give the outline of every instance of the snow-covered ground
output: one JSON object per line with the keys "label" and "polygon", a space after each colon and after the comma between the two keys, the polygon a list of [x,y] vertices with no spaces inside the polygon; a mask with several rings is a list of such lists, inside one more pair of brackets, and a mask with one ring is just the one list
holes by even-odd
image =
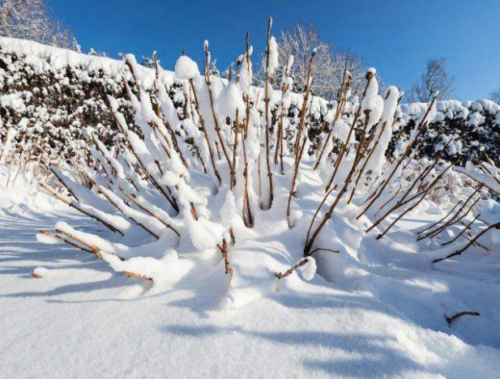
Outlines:
{"label": "snow-covered ground", "polygon": [[[21,178],[5,190],[6,170],[1,170],[0,180],[0,378],[47,377],[217,377],[407,377],[496,378],[500,370],[500,279],[497,252],[483,253],[469,252],[454,260],[431,267],[428,256],[416,254],[416,243],[404,239],[404,230],[392,236],[400,238],[377,249],[379,263],[366,263],[350,281],[330,284],[318,275],[308,283],[294,274],[273,292],[242,307],[219,307],[214,299],[215,277],[196,280],[196,275],[188,275],[173,288],[157,290],[148,282],[124,276],[90,254],[62,245],[46,245],[37,241],[36,232],[64,219],[80,230],[99,233],[102,229],[65,206],[58,204]],[[463,310],[479,311],[480,317],[464,316],[449,326],[444,318]],[[430,220],[413,215],[400,224],[409,230]],[[284,254],[288,246],[262,243],[258,249],[269,248]],[[32,277],[34,271],[43,277],[39,280]]]}

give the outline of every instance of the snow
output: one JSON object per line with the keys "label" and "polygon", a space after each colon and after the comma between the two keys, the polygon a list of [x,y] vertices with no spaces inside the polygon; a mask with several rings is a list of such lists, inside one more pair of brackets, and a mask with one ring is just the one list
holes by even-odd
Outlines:
{"label": "snow", "polygon": [[[349,135],[350,126],[343,120],[338,120],[333,126],[333,133],[336,138],[345,143],[347,142],[347,139]],[[351,139],[349,142],[353,141],[354,138],[351,134]]]}
{"label": "snow", "polygon": [[[125,63],[121,60],[104,57],[88,55],[65,49],[40,44],[35,42],[20,39],[0,37],[0,43],[3,52],[22,54],[27,54],[27,60],[36,72],[44,72],[48,70],[57,70],[66,68],[68,65],[81,68],[84,73],[101,70],[106,73],[112,75],[126,70]],[[141,77],[145,83],[150,83],[154,80],[155,74],[154,70],[137,65]],[[169,83],[173,82],[174,73],[163,70],[161,74],[161,80],[165,83]]]}
{"label": "snow", "polygon": [[312,257],[308,257],[307,259],[307,263],[303,266],[300,268],[302,273],[302,276],[305,280],[310,281],[314,278],[314,276],[316,273],[317,268],[315,259]]}
{"label": "snow", "polygon": [[[384,111],[384,101],[382,97],[378,93],[379,90],[378,85],[378,81],[374,75],[369,82],[366,92],[365,96],[362,101],[361,106],[362,112],[369,113],[365,116],[368,117],[367,128],[367,132],[371,129],[373,125],[377,124]],[[392,110],[388,109],[389,113]]]}
{"label": "snow", "polygon": [[278,44],[274,36],[273,35],[270,39],[269,44],[269,64],[268,71],[269,75],[273,75],[275,71],[278,67],[279,65],[279,61]]}
{"label": "snow", "polygon": [[[252,64],[251,60],[247,60],[247,54],[246,52],[239,57],[241,58],[237,60],[241,62],[239,81],[241,90],[244,94],[248,93],[252,84],[253,76]],[[250,46],[248,53],[249,56],[251,57],[254,48]]]}
{"label": "snow", "polygon": [[[88,71],[92,70],[101,69],[108,72],[114,72],[123,67],[123,63],[114,59],[102,57],[90,56],[65,49],[55,47],[51,47],[30,41],[12,38],[0,37],[0,42],[3,50],[10,52],[21,52],[29,55],[29,61],[36,70],[43,71],[51,67],[57,68],[62,67],[68,64],[84,66]],[[50,65],[44,61],[49,60]]]}
{"label": "snow", "polygon": [[225,229],[220,225],[212,222],[203,217],[195,221],[187,210],[185,218],[187,222],[187,226],[191,240],[195,248],[201,251],[209,249],[214,249],[217,244],[221,243]]}
{"label": "snow", "polygon": [[175,71],[176,77],[182,80],[187,80],[192,79],[199,74],[199,70],[197,65],[192,59],[187,56],[183,55],[183,56],[179,57],[175,65]]}
{"label": "snow", "polygon": [[43,267],[38,267],[34,269],[33,274],[42,278],[49,274],[49,270]]}
{"label": "snow", "polygon": [[469,118],[467,121],[467,125],[472,127],[476,127],[483,123],[484,123],[485,119],[486,118],[479,113],[473,113]]}
{"label": "snow", "polygon": [[[290,73],[294,62],[294,56],[292,55],[290,55],[287,60],[286,64],[286,68],[283,72],[283,77],[282,79],[283,81],[288,83],[290,87],[290,89],[293,83],[293,79]],[[288,81],[291,81],[289,84]]]}
{"label": "snow", "polygon": [[[36,242],[35,236],[40,226],[68,219],[87,230],[95,229],[95,224],[67,209],[48,214],[34,212],[30,202],[26,213],[11,214],[0,219],[0,250],[9,267],[3,266],[0,278],[0,321],[3,333],[0,341],[2,374],[11,377],[53,377],[62,373],[66,376],[125,376],[140,377],[154,375],[197,377],[201,371],[220,377],[246,376],[307,377],[383,376],[396,377],[472,377],[495,378],[500,368],[498,337],[499,284],[491,280],[498,274],[490,269],[485,271],[478,264],[449,265],[447,269],[429,270],[404,265],[390,275],[379,265],[370,266],[363,276],[358,276],[356,288],[331,284],[317,276],[307,283],[297,277],[281,282],[277,292],[237,310],[222,310],[213,307],[218,282],[204,280],[203,273],[193,272],[183,287],[176,290],[157,291],[146,282],[116,274],[107,264],[86,253],[60,245],[43,245]],[[450,328],[436,307],[444,306],[448,313],[465,308],[481,310],[481,317],[461,318]],[[34,272],[42,275],[41,281],[30,278]],[[288,247],[273,245],[283,254]],[[36,203],[50,200],[42,195]]]}
{"label": "snow", "polygon": [[220,99],[217,111],[224,122],[227,116],[234,121],[236,117],[236,112],[238,112],[240,119],[243,117],[245,110],[245,105],[243,101],[241,92],[238,86],[235,82],[231,82],[224,88],[220,96]]}
{"label": "snow", "polygon": [[53,236],[41,233],[37,233],[36,236],[37,241],[44,244],[57,244],[62,242],[61,240]]}
{"label": "snow", "polygon": [[490,189],[500,195],[500,183],[499,181],[500,175],[498,175],[498,178],[493,177],[493,175],[489,175],[485,173],[479,172],[477,170],[473,170],[470,166],[473,166],[468,164],[465,168],[459,167],[457,171],[465,174],[469,177],[483,184]]}
{"label": "snow", "polygon": [[[380,119],[376,136],[376,146],[373,147],[374,150],[371,158],[367,165],[367,169],[371,169],[377,174],[381,172],[386,162],[385,153],[391,140],[392,134],[392,126],[399,96],[399,92],[397,88],[393,86],[389,86],[387,90],[388,92],[387,97],[382,106],[378,105],[379,109],[383,109]],[[369,115],[372,117],[376,117],[379,115]],[[377,101],[381,100],[380,96],[378,96]]]}

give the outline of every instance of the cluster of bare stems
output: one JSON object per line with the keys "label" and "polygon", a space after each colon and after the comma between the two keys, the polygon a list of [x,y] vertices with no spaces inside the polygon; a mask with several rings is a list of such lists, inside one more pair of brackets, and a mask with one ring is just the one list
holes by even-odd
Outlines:
{"label": "cluster of bare stems", "polygon": [[16,184],[21,173],[31,175],[30,185],[34,183],[44,183],[51,179],[51,172],[47,168],[51,164],[57,161],[57,157],[52,154],[48,154],[43,148],[38,145],[36,145],[31,148],[27,148],[22,141],[15,143],[12,149],[9,150],[0,148],[0,161],[8,168],[8,172],[4,187],[7,188]]}
{"label": "cluster of bare stems", "polygon": [[[325,189],[325,195],[311,221],[306,238],[306,244],[304,250],[305,256],[309,255],[319,234],[326,224],[332,217],[335,210],[346,194],[351,191],[346,203],[351,202],[358,189],[359,185],[366,179],[366,168],[378,144],[383,131],[389,126],[384,122],[380,122],[369,131],[367,129],[370,119],[370,111],[366,110],[362,116],[361,105],[356,110],[345,142],[341,144],[339,153],[333,166],[331,175]],[[374,223],[377,225],[391,213],[406,204],[411,204],[379,237],[383,237],[394,225],[398,220],[417,206],[424,198],[445,172],[444,170],[436,179],[426,186],[423,185],[424,178],[434,169],[435,163],[408,188],[403,199],[385,215]],[[417,137],[408,143],[406,150],[398,159],[389,175],[377,185],[368,197],[370,201],[365,209],[359,214],[358,219],[372,206],[395,177],[396,172],[403,162],[408,159],[418,137],[425,129],[428,123],[425,116],[418,127]],[[355,156],[348,170],[348,174],[339,189],[334,183],[340,167],[350,148],[354,148]],[[341,88],[339,92],[338,107],[335,117],[336,122],[345,104],[345,98],[350,80],[350,76],[346,72],[347,62],[346,60]],[[326,204],[329,197],[337,189],[336,195],[319,223],[315,227],[315,222],[322,208]],[[352,138],[363,115],[364,121],[361,126],[359,141],[354,142],[355,146],[349,146]],[[366,82],[364,90],[361,96],[361,103],[365,98],[370,82],[373,78],[373,74],[370,70],[366,76]],[[417,184],[421,184],[422,189],[415,195],[406,200]],[[324,147],[320,152],[314,168],[318,167],[324,155]],[[331,135],[331,130],[327,135],[323,146],[326,147],[330,141]]]}
{"label": "cluster of bare stems", "polygon": [[[462,169],[459,171],[478,185],[477,189],[462,203],[457,204],[453,209],[440,220],[424,230],[420,231],[418,239],[432,238],[440,234],[450,227],[457,226],[463,228],[454,238],[442,245],[448,245],[461,238],[465,239],[467,242],[464,246],[442,258],[435,259],[432,263],[437,263],[454,257],[460,255],[472,246],[476,246],[488,251],[490,250],[478,241],[482,236],[494,229],[500,230],[500,222],[489,222],[481,218],[481,213],[474,208],[481,198],[480,190],[484,188],[497,195],[500,195],[500,171],[486,154],[484,154],[484,160],[477,159],[473,161],[480,174],[472,173]],[[484,226],[477,234],[471,235],[472,227],[479,220]],[[475,215],[468,223],[463,222],[470,214]]]}
{"label": "cluster of bare stems", "polygon": [[[78,173],[86,183],[90,183],[119,213],[153,237],[159,240],[159,235],[131,215],[125,207],[133,208],[157,220],[179,237],[181,233],[150,204],[144,198],[140,199],[138,178],[144,180],[161,194],[173,210],[178,213],[180,209],[176,192],[180,191],[177,186],[172,187],[162,184],[161,178],[164,174],[160,162],[156,161],[156,169],[152,169],[141,157],[135,146],[129,139],[126,129],[116,109],[104,98],[124,137],[129,152],[134,156],[136,164],[128,167],[134,175],[127,177],[128,190],[119,185],[123,205],[112,196],[113,187],[118,183],[117,172],[105,146],[94,139],[95,148],[100,152],[99,162],[106,184],[99,183],[93,176],[90,170],[74,165]],[[210,55],[207,42],[205,49],[204,79],[208,89],[213,121],[218,139],[214,145],[209,136],[205,121],[200,113],[198,95],[193,80],[189,80],[189,91],[187,103],[192,103],[209,152],[210,165],[213,174],[218,183],[227,183],[232,191],[236,181],[236,170],[238,150],[240,145],[244,160],[245,193],[242,212],[243,218],[247,227],[252,227],[254,222],[249,195],[249,173],[246,149],[246,144],[252,100],[247,93],[245,100],[246,106],[246,119],[241,119],[237,111],[233,120],[234,130],[234,140],[233,145],[223,137],[215,109],[209,69],[210,63]],[[180,148],[181,141],[167,120],[163,118],[163,114],[158,96],[158,79],[151,94],[142,91],[132,62],[125,58],[125,62],[131,74],[133,88],[124,78],[123,85],[129,101],[132,101],[132,97],[151,96],[151,103],[156,105],[155,113],[162,121],[166,128],[167,132],[153,122],[150,123],[151,131],[160,142],[165,155],[170,158],[174,149],[185,166],[189,169],[193,164],[190,159],[198,160],[206,173],[209,166],[200,153],[190,157],[185,157]],[[91,211],[82,204],[70,185],[57,168],[51,165],[50,170],[56,181],[52,186],[46,183],[40,184],[47,192],[84,215],[94,219],[112,232],[124,236],[125,232],[103,218],[99,213]],[[93,254],[98,258],[102,258],[100,248],[85,241],[77,236],[58,230],[51,232],[45,230],[40,232],[49,235],[82,250]],[[217,246],[224,260],[227,274],[233,273],[229,261],[229,243],[224,239]],[[231,176],[227,180],[221,176],[217,166],[215,149],[220,157],[221,150]],[[269,125],[270,121],[267,117],[266,133],[268,140],[266,144],[266,158],[269,162],[268,167],[268,175],[272,192],[272,175],[270,167]],[[247,33],[246,44],[246,59],[250,61],[250,47]],[[198,219],[195,203],[190,205],[193,218]],[[65,188],[69,196],[62,194],[55,187]],[[230,245],[235,242],[234,232],[229,230],[231,237]],[[155,56],[157,80],[159,75],[159,65]],[[195,151],[201,151],[195,142],[191,141]],[[268,34],[268,45],[272,23],[270,19]],[[129,272],[123,272],[128,276],[142,277]],[[185,112],[188,117],[192,118],[192,112]],[[269,96],[267,91],[266,102],[269,103]],[[135,188],[136,192],[130,192],[130,188]],[[272,194],[270,198],[269,208],[272,201]]]}
{"label": "cluster of bare stems", "polygon": [[[419,146],[419,138],[426,130],[430,121],[427,116],[435,102],[435,97],[405,149],[382,175],[374,179],[367,168],[385,129],[393,126],[381,121],[368,130],[371,114],[359,105],[354,113],[345,142],[338,142],[334,125],[343,117],[353,85],[348,60],[346,56],[333,120],[320,144],[313,167],[316,171],[323,163],[330,171],[325,187],[325,193],[310,222],[303,251],[305,258],[286,272],[275,276],[282,279],[307,262],[307,258],[319,250],[338,252],[315,245],[321,232],[341,202],[351,203],[356,196],[363,197],[365,205],[358,215],[358,219],[371,210],[370,214],[379,215],[365,231],[369,232],[376,227],[385,226],[377,238],[382,238],[407,214],[413,210],[438,187],[450,168],[441,158],[446,147],[413,179],[395,189],[394,183],[401,182],[402,169],[408,166]],[[209,46],[205,43],[204,79],[208,90],[212,121],[205,120],[200,111],[199,95],[193,79],[189,80],[185,89],[185,116],[197,121],[209,153],[207,163],[201,153],[200,142],[190,141],[191,156],[186,155],[181,147],[184,142],[163,115],[159,92],[161,83],[158,79],[160,68],[155,55],[156,79],[153,90],[146,92],[141,87],[132,62],[125,60],[132,78],[132,85],[123,78],[123,85],[129,101],[135,97],[149,96],[160,125],[153,121],[149,123],[151,133],[155,136],[168,160],[176,154],[188,170],[200,167],[220,185],[224,183],[234,190],[238,169],[243,170],[244,192],[241,214],[246,227],[253,228],[255,219],[250,199],[249,164],[247,154],[247,143],[251,111],[260,101],[249,92],[242,95],[246,114],[236,113],[230,123],[231,141],[224,135],[219,124],[212,89]],[[121,215],[156,239],[160,236],[130,212],[129,208],[159,222],[176,236],[181,236],[177,227],[145,199],[140,197],[138,177],[161,195],[174,213],[180,213],[179,185],[165,185],[161,179],[165,174],[159,161],[155,161],[156,167],[147,164],[128,136],[126,128],[116,109],[107,100],[107,105],[124,137],[127,149],[135,158],[135,165],[127,161],[129,172],[126,186],[119,185],[120,194],[112,194],[119,182],[113,158],[102,144],[95,140],[94,147],[100,154],[99,163],[104,180],[97,180],[89,169],[80,166],[74,161],[75,173],[82,182],[94,188]],[[292,175],[285,215],[291,229],[295,225],[290,214],[300,171],[304,166],[304,152],[308,137],[308,127],[311,123],[311,72],[314,64],[315,50],[308,57],[307,80],[303,95],[300,117],[291,151],[285,150],[284,121],[287,116],[283,96],[290,89],[284,79],[281,85],[282,100],[278,107],[277,125],[271,125],[271,79],[269,74],[272,19],[268,22],[264,98],[265,142],[263,146],[268,188],[267,197],[262,191],[260,155],[258,169],[260,204],[265,211],[274,205],[274,175]],[[462,225],[464,229],[450,244],[462,237],[468,241],[467,245],[444,258],[436,259],[434,263],[459,255],[471,245],[484,247],[477,240],[489,230],[500,227],[500,223],[489,225],[475,236],[469,235],[473,224],[481,219],[479,214],[468,224],[463,221],[473,210],[479,199],[479,192],[486,183],[479,183],[477,189],[466,201],[459,203],[442,219],[419,233],[419,240],[436,236],[452,226]],[[35,175],[47,192],[84,215],[92,218],[114,233],[124,236],[126,232],[85,207],[47,155],[38,153],[34,171],[37,175],[40,167],[46,167],[46,175],[55,178],[52,184]],[[41,232],[101,258],[103,254],[98,247],[61,230]],[[231,274],[229,247],[235,240],[234,231],[230,229],[231,241],[222,240],[217,246],[225,263],[226,274]],[[498,182],[498,170],[489,162],[478,166]],[[368,70],[360,103],[362,103],[374,74]],[[250,46],[248,32],[246,38],[246,67],[250,67]],[[340,170],[347,165],[347,175],[340,184],[335,182]],[[238,62],[235,73],[235,82],[240,80],[242,62]],[[196,204],[190,203],[193,219],[198,220]],[[214,125],[216,140],[210,139],[209,125]],[[31,158],[31,151],[24,154],[24,167]],[[288,61],[284,67],[285,77],[290,75]],[[238,156],[242,156],[244,167],[238,168]],[[283,159],[291,157],[288,171]],[[387,226],[384,222],[393,215],[397,215]],[[123,272],[128,276],[142,277],[130,272]],[[219,161],[229,169],[221,171]],[[371,187],[367,193],[363,191],[370,183]],[[354,152],[354,160],[346,157]],[[229,172],[228,177],[223,177],[222,172]],[[63,187],[68,195],[60,194]],[[81,155],[92,154],[89,149]],[[333,150],[338,151],[334,160]]]}
{"label": "cluster of bare stems", "polygon": [[[380,225],[392,215],[396,216],[379,234],[376,239],[381,239],[406,215],[413,210],[426,199],[433,190],[439,188],[441,180],[452,167],[440,159],[452,141],[450,140],[430,163],[404,188],[400,185],[397,190],[392,189],[394,183],[409,164],[419,145],[419,138],[429,125],[428,115],[436,100],[435,96],[432,102],[417,128],[415,137],[410,140],[404,152],[396,160],[380,181],[374,182],[375,187],[371,189],[365,199],[367,204],[359,214],[358,219],[374,206],[378,206],[378,210],[374,211],[375,216],[382,212],[382,215],[375,219],[365,232],[369,232]],[[355,148],[355,157],[344,182],[340,184],[340,189],[334,183],[336,175],[348,148],[348,143],[341,143],[340,151],[333,166],[332,174],[325,188],[325,196],[314,214],[307,232],[304,256],[310,255],[316,239],[332,215],[345,194],[350,190],[350,195],[346,203],[351,202],[359,187],[360,181],[367,178],[364,176],[367,164],[380,140],[375,136],[380,136],[386,127],[392,127],[381,122],[366,135],[366,129],[370,115],[367,111],[359,139]],[[467,217],[479,200],[479,196],[464,212],[465,207],[485,184],[480,182],[478,188],[462,205],[451,218],[447,216],[421,233],[418,240],[439,235],[443,231],[459,223],[463,224],[463,229],[454,239],[443,244],[450,244],[462,237],[469,241],[466,245],[444,258],[436,259],[434,263],[459,255],[473,245],[488,249],[478,242],[479,238],[493,228],[499,228],[499,224],[493,224],[489,225],[474,237],[470,232],[473,223],[480,219],[479,213],[468,223],[464,225],[463,220]],[[350,141],[361,115],[361,106],[355,112],[346,141]],[[322,149],[320,149],[314,169],[318,168],[332,134],[333,127],[327,135]],[[321,220],[316,227],[315,222],[322,208],[335,190],[335,196]],[[339,92],[338,107],[335,117],[336,121],[344,103],[343,88],[346,79],[343,74],[342,85]],[[485,174],[495,177],[495,167],[492,161],[488,159],[488,167],[483,164],[479,166]],[[372,77],[370,72],[366,75],[367,82],[360,101],[365,97],[367,88]],[[378,200],[384,195],[390,198],[380,206]],[[382,129],[381,133],[377,133],[377,129]],[[437,171],[440,167],[439,173],[432,177]],[[459,207],[458,203],[455,208]]]}

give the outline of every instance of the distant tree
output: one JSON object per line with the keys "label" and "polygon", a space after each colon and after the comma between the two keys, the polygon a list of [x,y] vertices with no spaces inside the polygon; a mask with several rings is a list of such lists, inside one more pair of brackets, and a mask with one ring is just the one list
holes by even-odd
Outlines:
{"label": "distant tree", "polygon": [[71,30],[54,18],[48,6],[46,0],[0,0],[0,35],[10,37],[26,39],[54,46],[74,49],[78,45],[74,39]]}
{"label": "distant tree", "polygon": [[363,71],[361,60],[354,55],[335,48],[330,44],[322,40],[314,25],[307,25],[300,23],[296,23],[293,28],[282,32],[278,40],[280,68],[275,73],[274,78],[275,82],[280,83],[282,75],[283,66],[290,55],[294,55],[294,62],[291,73],[294,79],[295,90],[302,91],[305,87],[307,77],[308,63],[309,57],[315,47],[316,49],[316,56],[313,63],[312,72],[313,81],[312,84],[312,90],[315,95],[321,96],[329,100],[334,98],[339,88],[346,55],[349,57],[349,69],[353,75],[354,82],[363,76]]}
{"label": "distant tree", "polygon": [[447,70],[446,63],[446,58],[430,58],[427,62],[426,70],[419,79],[410,89],[408,96],[408,100],[411,102],[428,102],[432,99],[433,95],[439,92],[437,98],[440,99],[446,99],[454,90],[454,79]]}
{"label": "distant tree", "polygon": [[500,104],[500,87],[495,90],[493,90],[490,94],[490,99],[494,101],[499,104]]}

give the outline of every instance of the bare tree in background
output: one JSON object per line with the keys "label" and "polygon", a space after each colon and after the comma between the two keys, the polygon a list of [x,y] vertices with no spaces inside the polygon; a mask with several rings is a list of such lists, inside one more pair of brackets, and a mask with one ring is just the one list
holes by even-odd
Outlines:
{"label": "bare tree in background", "polygon": [[60,22],[53,17],[49,8],[46,0],[0,0],[0,35],[2,36],[26,39],[54,46],[76,49],[78,45],[73,37],[72,32]]}
{"label": "bare tree in background", "polygon": [[454,91],[454,78],[449,73],[446,67],[446,58],[430,58],[427,62],[426,70],[419,80],[410,89],[408,96],[408,100],[411,102],[428,102],[432,99],[433,95],[439,92],[437,97],[439,100],[448,98],[450,94]]}
{"label": "bare tree in background", "polygon": [[354,55],[333,48],[331,44],[322,41],[319,34],[314,26],[298,23],[290,30],[282,32],[278,41],[279,47],[279,55],[280,67],[275,73],[273,78],[275,82],[279,83],[282,76],[283,63],[286,62],[290,55],[294,55],[294,62],[291,73],[294,78],[295,89],[299,91],[305,88],[307,77],[308,60],[314,48],[318,49],[317,50],[312,69],[312,92],[316,95],[321,96],[329,100],[334,98],[339,88],[346,54],[349,55],[349,64],[350,70],[353,75],[354,80],[363,78],[363,70],[360,59]]}
{"label": "bare tree in background", "polygon": [[497,89],[491,92],[489,98],[499,104],[500,104],[500,88],[497,88]]}

